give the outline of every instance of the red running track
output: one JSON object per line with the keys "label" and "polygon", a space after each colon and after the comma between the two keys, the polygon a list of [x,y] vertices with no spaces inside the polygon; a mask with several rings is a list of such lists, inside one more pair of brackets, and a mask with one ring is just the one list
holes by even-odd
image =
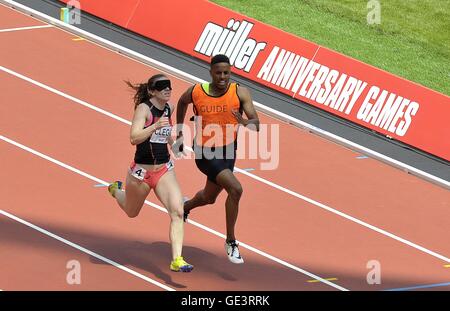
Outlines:
{"label": "red running track", "polygon": [[[134,151],[128,142],[129,124],[79,104],[80,100],[127,120],[132,118],[131,95],[122,80],[143,81],[158,71],[153,68],[103,48],[56,28],[52,27],[0,33],[1,50],[0,92],[0,168],[4,181],[0,193],[0,253],[0,290],[163,290],[167,287],[177,290],[379,290],[450,282],[449,258],[450,196],[449,191],[372,159],[357,159],[357,153],[260,113],[261,123],[279,126],[279,166],[274,170],[260,170],[261,160],[239,159],[236,164],[238,168],[255,168],[250,174],[236,173],[244,188],[237,228],[237,234],[246,263],[238,266],[228,263],[223,248],[223,238],[217,235],[225,230],[224,194],[211,206],[198,208],[189,216],[195,223],[186,224],[184,256],[196,266],[191,274],[174,273],[169,270],[168,215],[147,205],[136,219],[127,218],[103,187],[95,187],[101,181],[109,182],[124,177]],[[204,178],[191,159],[176,160],[176,172],[184,194],[190,197],[204,185]],[[0,29],[40,25],[44,24],[0,5]],[[65,264],[75,259],[81,264],[81,284],[71,285],[65,281],[69,270]],[[381,264],[381,284],[368,284],[366,276],[372,270],[366,266],[371,259]],[[13,219],[11,214],[77,245],[69,245]],[[170,75],[174,85],[173,103],[190,84]],[[307,282],[314,278],[305,271],[322,278],[334,278],[329,282]],[[153,192],[147,199],[160,206]],[[61,93],[52,92],[35,83],[41,83]],[[98,256],[114,261],[116,265],[100,260]],[[450,286],[430,288],[449,291]],[[72,96],[79,102],[60,96],[65,94]]]}

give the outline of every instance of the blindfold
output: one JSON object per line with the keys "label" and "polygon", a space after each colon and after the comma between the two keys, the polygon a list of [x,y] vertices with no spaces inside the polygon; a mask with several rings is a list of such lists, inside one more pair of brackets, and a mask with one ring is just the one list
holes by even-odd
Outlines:
{"label": "blindfold", "polygon": [[171,81],[169,80],[158,80],[160,81],[156,81],[151,88],[152,89],[159,91],[161,91],[167,88],[168,86],[169,90],[172,90],[171,85]]}

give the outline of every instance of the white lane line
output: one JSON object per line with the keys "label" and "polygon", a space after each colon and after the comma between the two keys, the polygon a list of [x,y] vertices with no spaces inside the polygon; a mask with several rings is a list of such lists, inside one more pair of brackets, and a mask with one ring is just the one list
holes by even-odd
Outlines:
{"label": "white lane line", "polygon": [[321,208],[335,214],[340,216],[346,219],[361,225],[367,228],[405,244],[425,253],[450,263],[450,258],[437,253],[403,238],[389,232],[367,223],[354,217],[334,209],[326,205],[295,192],[285,188],[258,176],[252,174],[244,170],[238,169],[241,173],[250,177],[258,180],[270,186],[278,189],[295,197],[305,201]]}
{"label": "white lane line", "polygon": [[[23,5],[12,0],[0,0],[0,3],[8,4],[8,6],[20,11],[24,14],[56,26],[65,31],[88,39],[104,48],[117,52],[133,60],[158,69],[183,80],[193,83],[203,83],[208,81],[206,81],[173,67],[115,43],[81,29]],[[450,182],[382,154],[329,132],[316,127],[308,123],[257,102],[254,100],[254,104],[257,109],[271,116],[288,122],[296,126],[306,129],[311,132],[342,145],[367,155],[397,168],[444,187],[450,190]]]}
{"label": "white lane line", "polygon": [[0,33],[7,32],[19,31],[26,30],[39,29],[43,28],[47,28],[54,27],[53,25],[41,25],[37,26],[32,26],[16,28],[2,29],[0,29]]}
{"label": "white lane line", "polygon": [[69,95],[53,88],[37,81],[20,74],[14,71],[4,67],[0,65],[0,70],[1,70],[14,76],[40,87],[65,98],[75,102],[81,105],[93,110],[110,117],[126,124],[131,125],[131,122],[120,117],[114,114],[102,109],[88,103],[84,101]]}
{"label": "white lane line", "polygon": [[[94,181],[98,184],[108,185],[109,183],[64,163],[42,153],[6,137],[0,134],[0,139],[17,147],[67,169],[75,173]],[[347,291],[347,289],[326,280],[318,276],[275,257],[257,249],[252,247],[247,244],[240,242],[240,246],[241,246],[259,254],[260,255],[294,270],[309,276],[317,280],[342,291]],[[224,239],[225,239],[225,235],[193,221],[189,220],[190,223],[211,233]],[[167,213],[166,209],[147,200],[146,199],[145,203],[165,213]],[[67,244],[62,238],[55,236],[49,235]],[[42,231],[38,229],[33,227],[35,229],[42,232]],[[6,213],[1,210],[0,213]],[[69,245],[76,247],[70,244]]]}
{"label": "white lane line", "polygon": [[116,262],[98,254],[83,247],[77,244],[63,238],[40,227],[22,219],[5,211],[0,210],[0,214],[1,214],[20,223],[40,232],[63,243],[68,245],[83,252],[100,260],[116,267],[145,281],[151,283],[168,291],[174,291],[176,290],[163,284],[124,266]]}
{"label": "white lane line", "polygon": [[[235,167],[235,171],[243,174],[247,176],[295,197],[310,203],[318,207],[328,211],[370,229],[421,251],[440,259],[450,263],[450,258],[446,257],[396,235],[360,220],[354,217],[339,211],[319,202],[281,186],[275,183],[253,174],[245,170]],[[49,91],[64,97],[86,107],[94,110],[131,126],[131,122],[120,117],[88,103],[50,87],[2,66],[0,66],[0,70],[8,73],[26,81],[43,88]],[[191,148],[187,147],[188,150],[192,152]]]}

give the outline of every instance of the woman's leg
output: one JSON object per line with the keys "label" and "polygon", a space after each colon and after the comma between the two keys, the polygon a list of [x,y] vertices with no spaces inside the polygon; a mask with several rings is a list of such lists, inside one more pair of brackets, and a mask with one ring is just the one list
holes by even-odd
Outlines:
{"label": "woman's leg", "polygon": [[155,192],[158,198],[167,210],[169,214],[171,222],[170,223],[170,229],[169,236],[171,243],[173,260],[182,255],[183,238],[184,236],[183,209],[182,194],[178,183],[176,177],[174,170],[170,170],[161,177],[156,186]]}
{"label": "woman's leg", "polygon": [[113,195],[116,199],[119,205],[126,214],[131,218],[136,217],[139,213],[150,191],[150,187],[146,183],[139,180],[132,176],[128,172],[126,179],[126,184],[125,191],[116,190]]}

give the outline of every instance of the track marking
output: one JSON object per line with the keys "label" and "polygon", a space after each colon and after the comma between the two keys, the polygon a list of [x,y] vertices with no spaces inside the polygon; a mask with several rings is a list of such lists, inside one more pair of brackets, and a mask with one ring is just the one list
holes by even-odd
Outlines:
{"label": "track marking", "polygon": [[391,289],[385,290],[383,291],[405,291],[419,289],[432,288],[437,287],[450,286],[450,282],[446,282],[448,283],[439,283],[426,285],[422,285],[410,287],[398,288]]}
{"label": "track marking", "polygon": [[24,30],[28,30],[37,29],[46,28],[55,27],[52,25],[41,25],[37,26],[32,26],[16,28],[2,29],[0,29],[0,33],[7,32],[19,31]]}
{"label": "track marking", "polygon": [[[336,281],[339,279],[335,278],[327,278],[324,280],[331,281]],[[311,283],[316,283],[319,281],[315,280],[309,280],[306,282]]]}
{"label": "track marking", "polygon": [[[24,145],[19,143],[0,134],[0,139],[17,147],[33,154],[60,166],[94,181],[98,184],[108,185],[109,183],[98,178],[62,162]],[[241,247],[246,248],[266,258],[279,263],[285,266],[308,276],[342,291],[347,291],[349,290],[328,281],[314,274],[288,263],[278,258],[257,249],[249,245],[239,241]],[[225,235],[192,220],[188,220],[188,222],[211,233],[224,239],[227,237]],[[165,213],[167,213],[166,209],[145,199],[145,203]],[[62,238],[60,238],[55,235],[53,237],[61,241]],[[0,213],[7,213],[1,210],[0,210]],[[32,227],[39,231],[41,230]]]}
{"label": "track marking", "polygon": [[[249,171],[253,171],[256,169],[254,168],[245,168],[242,170],[249,172]],[[232,171],[237,173],[239,172],[237,171]]]}
{"label": "track marking", "polygon": [[[379,228],[347,214],[337,210],[310,198],[288,189],[275,183],[253,174],[237,167],[234,168],[235,172],[241,173],[249,177],[276,189],[330,212],[351,221],[405,244],[444,261],[450,263],[450,258],[446,257],[410,241],[402,238],[385,230]],[[131,126],[131,122],[116,115],[72,96],[64,93],[44,84],[34,80],[7,68],[0,66],[0,70],[10,74],[56,94],[62,96],[88,108],[94,110],[110,117]],[[192,152],[192,148],[186,146],[186,149]]]}
{"label": "track marking", "polygon": [[174,291],[176,290],[156,281],[141,274],[118,263],[85,248],[77,244],[63,238],[42,228],[20,218],[5,211],[0,210],[0,214],[1,214],[20,223],[40,232],[61,242],[85,253],[96,258],[116,267],[145,281],[151,283],[168,291]]}
{"label": "track marking", "polygon": [[450,264],[446,265],[443,266],[446,268],[450,268]]}
{"label": "track marking", "polygon": [[370,157],[364,156],[357,156],[356,159],[366,159]]}
{"label": "track marking", "polygon": [[94,187],[106,187],[109,185],[101,184],[95,184]]}
{"label": "track marking", "polygon": [[85,41],[85,39],[80,37],[76,37],[78,38],[72,38],[72,41]]}
{"label": "track marking", "polygon": [[[173,67],[115,43],[52,17],[18,3],[12,0],[0,0],[3,5],[11,9],[18,10],[23,14],[47,23],[57,26],[63,31],[87,38],[92,42],[104,48],[114,52],[119,53],[132,60],[153,68],[163,71],[170,75],[191,83],[204,83],[206,81]],[[450,190],[450,182],[382,154],[346,139],[339,136],[316,127],[308,123],[257,102],[253,100],[254,106],[264,113],[279,120],[286,121],[294,125],[308,130],[315,134],[337,143],[346,147],[366,154],[376,159],[407,172],[439,185]]]}

